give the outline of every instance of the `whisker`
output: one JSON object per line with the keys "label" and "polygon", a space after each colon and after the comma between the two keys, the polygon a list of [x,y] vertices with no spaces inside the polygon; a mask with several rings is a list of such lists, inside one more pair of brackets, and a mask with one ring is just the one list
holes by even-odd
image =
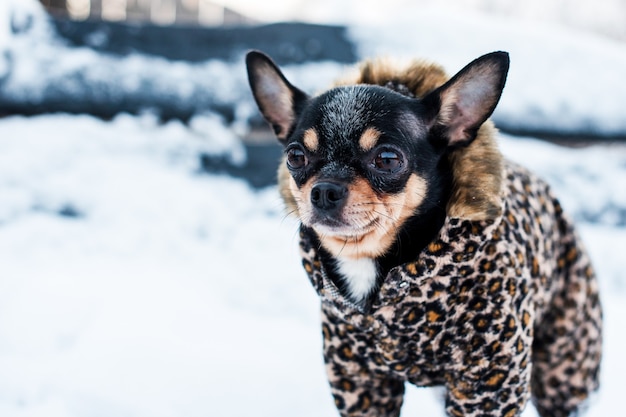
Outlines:
{"label": "whisker", "polygon": [[300,236],[299,237],[300,228],[298,227],[296,227],[294,230],[292,238],[292,240],[298,240],[299,242]]}
{"label": "whisker", "polygon": [[319,234],[318,245],[317,249],[319,252],[322,248],[322,240],[325,239],[326,235],[324,234]]}
{"label": "whisker", "polygon": [[290,210],[284,213],[283,215],[280,223],[281,225],[282,226],[285,221],[291,216],[298,211],[295,209],[291,210]]}
{"label": "whisker", "polygon": [[344,243],[337,256],[341,255],[343,252],[343,251],[346,247],[348,243],[348,239],[347,237],[344,241]]}
{"label": "whisker", "polygon": [[395,223],[396,219],[388,214],[380,212],[381,211],[374,210],[373,213],[375,213],[381,217],[383,217],[390,220]]}
{"label": "whisker", "polygon": [[[378,229],[383,230],[384,230],[384,226],[381,222],[380,219],[376,218],[378,219],[374,219],[374,224]],[[395,222],[394,223],[395,225]]]}

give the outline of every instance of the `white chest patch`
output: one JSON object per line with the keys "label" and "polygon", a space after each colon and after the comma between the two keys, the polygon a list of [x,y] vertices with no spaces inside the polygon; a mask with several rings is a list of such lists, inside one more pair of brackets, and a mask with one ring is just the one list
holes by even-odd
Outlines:
{"label": "white chest patch", "polygon": [[377,272],[377,267],[373,259],[369,258],[350,259],[346,258],[338,258],[338,269],[341,274],[346,280],[347,288],[351,298],[357,302],[364,300],[372,291],[376,284]]}

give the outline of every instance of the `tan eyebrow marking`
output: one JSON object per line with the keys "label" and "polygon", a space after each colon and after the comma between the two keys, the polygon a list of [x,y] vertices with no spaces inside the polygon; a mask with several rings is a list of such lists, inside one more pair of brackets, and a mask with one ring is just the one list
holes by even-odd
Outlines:
{"label": "tan eyebrow marking", "polygon": [[368,151],[374,148],[379,139],[381,135],[379,131],[374,128],[369,127],[362,134],[359,140],[359,145],[363,151]]}
{"label": "tan eyebrow marking", "polygon": [[314,152],[317,150],[319,144],[319,140],[316,132],[315,129],[311,128],[305,131],[303,139],[303,142],[305,146],[309,151]]}

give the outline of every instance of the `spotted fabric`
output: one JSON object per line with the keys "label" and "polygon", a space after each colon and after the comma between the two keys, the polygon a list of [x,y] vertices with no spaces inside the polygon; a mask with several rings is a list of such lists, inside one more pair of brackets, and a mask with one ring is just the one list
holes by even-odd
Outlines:
{"label": "spotted fabric", "polygon": [[310,229],[302,227],[300,244],[304,267],[313,286],[321,297],[324,356],[332,393],[341,416],[399,416],[406,382],[421,386],[442,385],[446,387],[445,408],[449,416],[519,416],[531,397],[541,417],[570,416],[598,385],[601,350],[601,309],[596,278],[588,257],[570,222],[546,184],[519,166],[505,162],[502,191],[502,215],[495,220],[475,221],[447,218],[439,234],[414,260],[391,270],[369,306],[362,310],[342,296],[326,275],[317,252],[317,240]]}

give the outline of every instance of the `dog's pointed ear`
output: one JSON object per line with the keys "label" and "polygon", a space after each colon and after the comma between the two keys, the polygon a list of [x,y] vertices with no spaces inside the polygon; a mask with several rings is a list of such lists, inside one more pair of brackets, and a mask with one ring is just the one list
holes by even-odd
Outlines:
{"label": "dog's pointed ear", "polygon": [[453,147],[465,146],[473,141],[481,125],[487,120],[494,110],[500,98],[504,87],[509,66],[509,57],[507,52],[494,52],[478,58],[466,66],[447,82],[424,98],[423,103],[432,109],[433,118],[431,122],[447,145]]}
{"label": "dog's pointed ear", "polygon": [[271,125],[278,139],[283,142],[287,137],[295,123],[300,110],[308,98],[306,94],[294,86],[287,80],[278,67],[268,56],[258,51],[250,51],[246,57],[246,63],[249,83],[256,102],[263,116]]}

